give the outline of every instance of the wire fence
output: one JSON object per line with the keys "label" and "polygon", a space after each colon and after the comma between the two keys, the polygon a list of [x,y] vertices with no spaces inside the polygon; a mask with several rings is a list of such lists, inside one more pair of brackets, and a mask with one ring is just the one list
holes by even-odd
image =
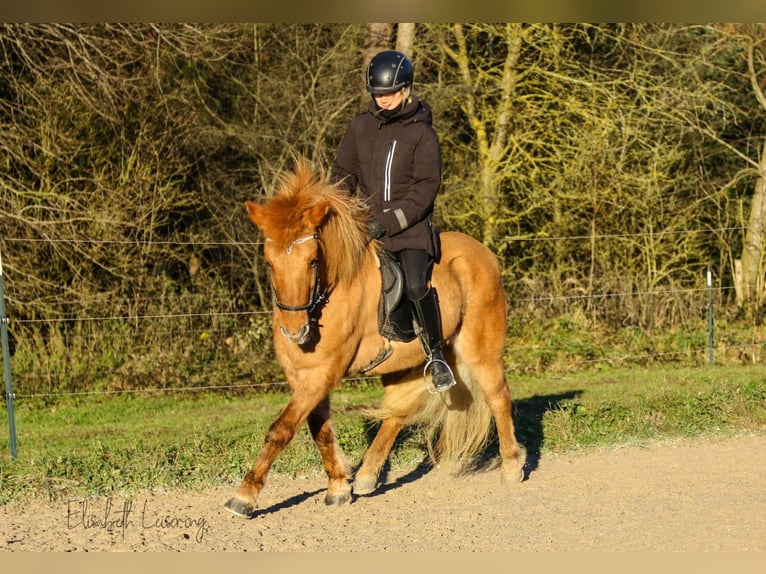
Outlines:
{"label": "wire fence", "polygon": [[[14,391],[11,375],[11,356],[8,339],[8,327],[15,322],[21,327],[52,326],[61,323],[86,325],[131,324],[136,330],[150,324],[152,334],[170,337],[177,336],[187,341],[212,341],[213,352],[197,358],[199,365],[191,365],[191,369],[204,372],[203,365],[214,364],[217,372],[233,371],[250,372],[274,367],[274,358],[263,354],[254,358],[253,349],[237,348],[237,342],[247,338],[252,327],[249,323],[256,319],[262,326],[271,322],[272,308],[237,311],[222,310],[223,302],[207,301],[205,312],[120,313],[104,315],[87,315],[15,319],[6,315],[1,252],[0,255],[0,325],[5,383],[4,397],[8,413],[11,457],[16,458],[16,442],[13,401],[21,399],[37,399],[50,400],[63,397],[106,396],[147,394],[219,392],[236,393],[251,390],[287,389],[287,382],[277,374],[269,379],[249,382],[170,385],[145,385],[139,388],[88,388],[89,381],[106,379],[117,374],[115,366],[88,367],[78,374],[68,373],[69,378],[81,377],[84,388],[71,389],[63,388],[58,384],[56,373],[34,374],[16,372],[19,389],[39,389],[41,384],[30,384],[30,377],[47,377],[47,390]],[[692,298],[705,311],[707,326],[706,340],[696,339],[685,344],[679,349],[620,352],[614,349],[606,351],[585,344],[573,351],[570,343],[547,340],[533,344],[514,339],[512,332],[507,338],[506,353],[508,358],[522,363],[532,357],[544,362],[546,356],[561,354],[565,355],[566,371],[598,368],[603,365],[618,366],[684,361],[699,365],[714,363],[714,352],[721,350],[721,344],[715,346],[713,301],[730,296],[734,287],[713,286],[709,267],[706,286],[687,288],[669,288],[643,292],[582,294],[514,298],[513,304],[518,307],[576,303],[587,302],[591,308],[611,299],[626,297],[661,297]],[[746,342],[726,342],[724,352],[750,358],[753,363],[763,362],[765,345],[758,334]],[[196,243],[181,241],[153,241],[148,243],[186,247],[212,246],[238,248],[261,248],[261,241],[245,242],[219,241]],[[81,343],[89,338],[99,341],[103,334],[98,328],[73,334]],[[525,238],[518,241],[550,241],[594,239],[589,237],[563,237]],[[52,240],[3,238],[7,242]],[[148,303],[151,298],[148,294],[143,302],[140,296],[132,298],[134,303]],[[92,242],[108,244],[136,242],[107,240]],[[361,381],[369,377],[348,377],[345,382]],[[256,293],[241,293],[245,297],[255,297]],[[195,361],[193,352],[184,360]],[[729,229],[707,230],[707,232],[723,232]],[[628,237],[636,234],[624,234],[619,237]],[[695,230],[680,233],[702,232]]]}
{"label": "wire fence", "polygon": [[[178,334],[189,340],[213,339],[223,349],[213,357],[218,370],[241,367],[245,361],[251,370],[274,359],[267,357],[244,357],[228,342],[246,337],[249,319],[259,316],[261,321],[269,321],[273,311],[269,308],[249,311],[213,311],[190,313],[162,313],[71,316],[26,319],[0,318],[6,326],[14,322],[21,325],[68,323],[91,323],[128,322],[135,325],[153,323],[152,330],[157,333]],[[514,299],[515,306],[552,304],[564,302],[590,301],[594,304],[612,298],[646,296],[687,297],[698,299],[700,308],[707,309],[708,341],[690,344],[679,350],[621,354],[590,352],[581,357],[571,356],[566,363],[574,370],[601,365],[620,365],[671,361],[679,358],[692,359],[698,363],[711,362],[715,343],[713,337],[712,302],[714,293],[717,299],[730,295],[733,287],[709,285],[685,289],[672,288],[641,292],[524,297]],[[56,374],[49,374],[51,390],[30,392],[6,390],[6,398],[50,398],[68,396],[109,395],[182,392],[239,391],[249,389],[286,388],[286,381],[280,380],[219,384],[177,385],[134,388],[63,390],[55,389]],[[248,247],[260,248],[262,241],[208,241],[202,242],[174,241],[148,241],[141,244],[170,245],[189,247],[212,246],[237,248]],[[507,347],[508,355],[520,355],[568,352],[569,348],[550,343],[543,346],[516,343],[511,335]],[[763,342],[758,339],[747,343],[727,345],[727,352],[739,352],[752,355],[756,363],[763,354]],[[519,241],[553,241],[587,239],[592,240],[591,236],[563,237],[525,238]],[[80,377],[102,379],[113,373],[109,369],[95,370],[80,374]],[[41,239],[3,238],[6,243],[52,241]],[[25,373],[16,373],[20,389],[38,386],[25,384]],[[136,243],[129,240],[104,240],[91,243]],[[215,326],[225,320],[233,320],[225,330],[218,330]],[[101,336],[96,334],[82,333],[75,335],[82,339]],[[348,377],[347,381],[365,380],[365,377]],[[708,233],[718,233],[732,229],[708,230]],[[210,362],[211,358],[207,356],[198,361]],[[674,233],[695,233],[701,229]],[[217,302],[211,301],[208,306],[214,309]],[[618,235],[611,234],[600,238],[612,238]],[[621,234],[621,238],[637,234]],[[255,293],[243,293],[246,297]]]}

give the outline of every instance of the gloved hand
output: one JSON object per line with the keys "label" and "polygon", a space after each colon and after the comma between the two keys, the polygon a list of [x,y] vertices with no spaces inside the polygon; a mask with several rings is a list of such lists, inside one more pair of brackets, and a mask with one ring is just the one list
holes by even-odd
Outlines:
{"label": "gloved hand", "polygon": [[373,239],[378,239],[386,234],[385,230],[379,221],[373,217],[367,221],[367,228],[369,237]]}

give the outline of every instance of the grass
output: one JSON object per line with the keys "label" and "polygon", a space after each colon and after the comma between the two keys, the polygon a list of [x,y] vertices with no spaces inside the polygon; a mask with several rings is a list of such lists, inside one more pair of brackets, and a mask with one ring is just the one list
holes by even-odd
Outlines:
{"label": "grass", "polygon": [[[268,427],[289,399],[284,392],[262,392],[236,397],[219,394],[175,393],[88,395],[59,400],[52,404],[24,400],[16,403],[17,459],[10,460],[5,408],[2,412],[4,431],[0,436],[0,504],[36,498],[61,499],[75,496],[121,494],[130,495],[144,489],[191,488],[238,483],[259,452]],[[628,368],[555,377],[534,375],[510,379],[515,408],[516,435],[534,457],[547,453],[685,437],[702,437],[766,432],[766,385],[759,368],[743,366],[730,367]],[[339,441],[352,464],[358,464],[374,430],[362,414],[362,407],[376,403],[383,394],[380,386],[371,382],[344,386],[333,394],[334,421]],[[321,473],[321,461],[305,426],[271,468],[273,473]],[[416,429],[403,433],[391,457],[392,468],[413,468],[425,458],[423,439]],[[497,452],[496,444],[489,444],[488,457]]]}

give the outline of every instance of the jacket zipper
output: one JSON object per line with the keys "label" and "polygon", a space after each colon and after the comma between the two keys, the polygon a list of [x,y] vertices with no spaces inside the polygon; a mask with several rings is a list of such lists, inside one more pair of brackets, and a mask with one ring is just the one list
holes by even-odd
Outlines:
{"label": "jacket zipper", "polygon": [[391,201],[391,170],[397,141],[395,139],[391,142],[386,159],[384,177],[384,195],[383,199],[385,203]]}

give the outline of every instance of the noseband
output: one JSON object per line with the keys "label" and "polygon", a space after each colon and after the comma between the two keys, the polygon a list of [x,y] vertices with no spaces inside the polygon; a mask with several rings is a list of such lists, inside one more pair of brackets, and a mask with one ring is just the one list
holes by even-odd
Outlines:
{"label": "noseband", "polygon": [[[287,311],[307,311],[310,313],[326,299],[327,289],[322,289],[320,284],[319,265],[314,265],[314,280],[311,294],[308,303],[301,305],[286,305],[280,302],[272,280],[271,285],[275,303],[279,309]],[[311,240],[319,240],[319,235],[315,233],[296,239],[288,245],[286,251],[288,255],[292,253],[294,246]],[[266,241],[272,241],[267,238]]]}

